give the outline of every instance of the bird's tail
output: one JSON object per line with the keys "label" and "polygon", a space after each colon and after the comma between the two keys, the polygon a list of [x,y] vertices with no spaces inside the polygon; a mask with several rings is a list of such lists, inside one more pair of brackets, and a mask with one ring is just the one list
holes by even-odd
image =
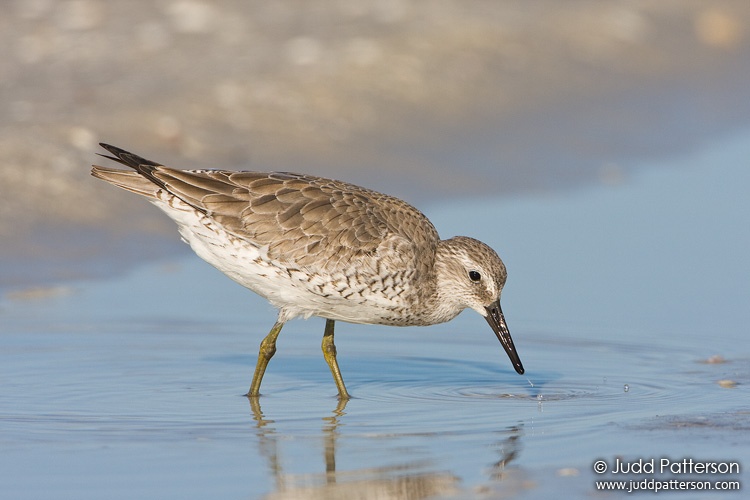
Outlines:
{"label": "bird's tail", "polygon": [[133,169],[132,171],[94,165],[91,172],[94,177],[101,179],[118,187],[149,198],[156,198],[156,193],[164,184],[153,176],[153,171],[159,164],[119,148],[103,143],[99,144],[114,156],[100,154],[100,156],[110,159]]}

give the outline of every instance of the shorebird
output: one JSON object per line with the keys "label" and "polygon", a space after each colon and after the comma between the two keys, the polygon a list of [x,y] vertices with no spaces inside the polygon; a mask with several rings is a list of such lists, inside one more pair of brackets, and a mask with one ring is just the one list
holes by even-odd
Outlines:
{"label": "shorebird", "polygon": [[240,284],[265,298],[279,310],[277,320],[262,342],[248,397],[258,398],[265,369],[276,350],[276,340],[284,324],[292,318],[318,316],[326,319],[322,349],[342,400],[350,399],[337,362],[334,340],[334,321],[397,326],[423,326],[447,322],[469,307],[486,319],[519,374],[525,373],[500,307],[500,296],[507,277],[506,267],[492,247],[463,235],[441,241],[434,226],[420,211],[400,199],[340,181],[296,173],[211,170],[183,170],[170,168],[108,144],[99,144],[113,156],[101,155],[133,169],[127,170],[93,165],[92,176],[145,197],[177,223],[180,234],[197,255]]}

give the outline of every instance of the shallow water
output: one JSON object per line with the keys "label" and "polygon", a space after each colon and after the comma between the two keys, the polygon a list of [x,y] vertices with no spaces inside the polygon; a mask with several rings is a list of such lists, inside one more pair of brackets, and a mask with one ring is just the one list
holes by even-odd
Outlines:
{"label": "shallow water", "polygon": [[[750,324],[750,232],[746,229],[750,205],[750,131],[662,164],[643,164],[639,173],[616,184],[500,200],[484,199],[423,207],[443,235],[468,234],[486,241],[502,254],[510,273],[502,304],[527,374],[518,377],[483,319],[468,311],[449,324],[407,329],[337,324],[337,343],[341,368],[353,399],[343,406],[335,397],[336,390],[319,350],[323,320],[296,321],[286,325],[265,378],[259,406],[241,396],[248,388],[259,342],[276,318],[272,308],[195,257],[147,266],[112,281],[72,283],[36,300],[5,299],[0,305],[0,448],[2,498],[345,498],[504,497],[547,498],[564,490],[575,496],[595,496],[593,462],[661,458],[750,462],[749,359],[746,325]],[[747,481],[745,471],[719,479]],[[732,493],[701,492],[701,498],[723,497]],[[721,379],[737,383],[734,388],[721,387]]]}

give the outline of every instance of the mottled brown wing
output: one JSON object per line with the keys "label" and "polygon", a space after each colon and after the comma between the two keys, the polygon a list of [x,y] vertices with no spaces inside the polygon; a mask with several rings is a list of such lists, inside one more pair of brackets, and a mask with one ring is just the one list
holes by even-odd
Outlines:
{"label": "mottled brown wing", "polygon": [[[437,231],[427,218],[415,208],[399,199],[339,181],[291,173],[236,172],[215,170],[187,171],[158,166],[150,170],[151,177],[176,196],[209,215],[235,236],[263,245],[268,245],[269,256],[300,267],[320,267],[332,270],[347,264],[379,273],[384,265],[392,270],[419,264],[418,272],[427,272],[433,263],[426,256],[433,256],[439,239]],[[386,249],[391,257],[392,268],[382,254]]]}

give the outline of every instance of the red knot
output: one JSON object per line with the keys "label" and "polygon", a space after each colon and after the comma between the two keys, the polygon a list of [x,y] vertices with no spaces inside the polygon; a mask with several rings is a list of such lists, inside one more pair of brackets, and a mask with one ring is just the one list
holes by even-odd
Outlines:
{"label": "red knot", "polygon": [[207,170],[180,170],[163,166],[111,145],[100,144],[114,156],[100,155],[130,167],[132,171],[94,165],[91,175],[147,198],[177,223],[182,238],[196,254],[235,281],[267,299],[279,311],[277,321],[261,343],[255,372],[247,397],[257,397],[265,370],[276,349],[276,340],[284,324],[292,318],[318,316],[326,319],[322,349],[342,399],[349,399],[336,358],[334,339],[334,321],[397,326],[423,326],[447,322],[469,307],[487,319],[519,375],[524,372],[500,306],[500,296],[507,277],[506,268],[494,249],[475,239],[463,236],[441,240],[435,227],[419,210],[399,199],[344,182],[296,173]]}

